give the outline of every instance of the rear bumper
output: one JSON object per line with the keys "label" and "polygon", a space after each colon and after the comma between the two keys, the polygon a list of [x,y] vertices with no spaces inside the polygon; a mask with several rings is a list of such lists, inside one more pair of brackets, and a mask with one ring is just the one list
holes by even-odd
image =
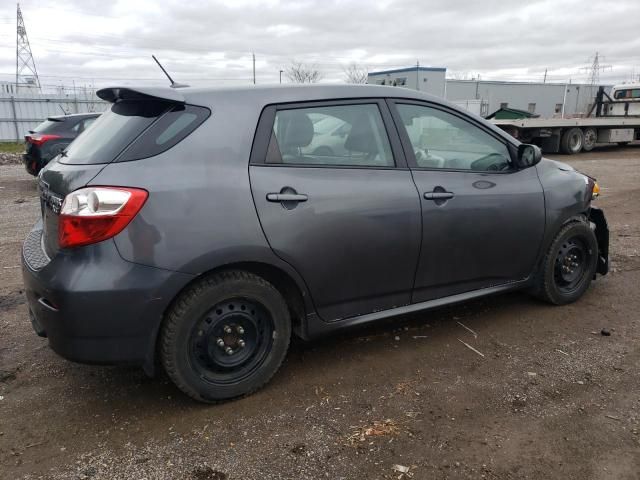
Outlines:
{"label": "rear bumper", "polygon": [[112,240],[66,252],[62,251],[51,261],[33,261],[33,237],[38,236],[38,225],[31,235],[32,241],[23,247],[22,268],[24,283],[32,324],[37,334],[47,337],[51,348],[61,356],[70,360],[84,363],[117,364],[123,363],[152,366],[156,336],[164,312],[173,298],[193,276],[131,263],[121,259]]}

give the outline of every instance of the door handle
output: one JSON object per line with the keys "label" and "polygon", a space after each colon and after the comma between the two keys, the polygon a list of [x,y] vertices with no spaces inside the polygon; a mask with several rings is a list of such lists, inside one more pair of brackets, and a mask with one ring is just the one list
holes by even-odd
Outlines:
{"label": "door handle", "polygon": [[308,200],[308,196],[304,194],[290,193],[268,193],[266,197],[268,201],[277,203],[282,202],[304,202]]}
{"label": "door handle", "polygon": [[428,200],[445,200],[450,199],[454,197],[454,193],[452,192],[440,191],[435,191],[433,192],[428,192],[424,193],[424,198]]}

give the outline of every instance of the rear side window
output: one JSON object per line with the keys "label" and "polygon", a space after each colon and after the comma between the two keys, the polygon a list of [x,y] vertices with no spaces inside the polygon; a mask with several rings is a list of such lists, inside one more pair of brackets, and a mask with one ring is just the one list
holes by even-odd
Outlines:
{"label": "rear side window", "polygon": [[278,163],[304,165],[349,166],[374,166],[383,167],[394,166],[394,161],[387,135],[378,106],[374,104],[355,104],[353,105],[327,106],[280,110],[276,112],[273,132],[268,150],[267,163]]}
{"label": "rear side window", "polygon": [[210,110],[204,107],[200,107],[191,105],[177,105],[156,121],[145,133],[135,140],[133,144],[129,147],[117,161],[128,161],[151,157],[169,149],[178,143],[197,128],[203,122],[209,117]]}
{"label": "rear side window", "polygon": [[[61,163],[76,164],[94,164],[109,163],[115,159],[126,149],[126,151],[118,161],[139,159],[153,156],[172,147],[192,131],[208,117],[209,110],[205,108],[180,105],[154,100],[142,100],[128,101],[124,100],[113,104],[110,110],[99,116],[91,126],[71,144],[59,160]],[[196,119],[172,132],[164,133],[186,112],[193,109],[202,112]],[[156,139],[165,133],[162,144],[156,143]]]}

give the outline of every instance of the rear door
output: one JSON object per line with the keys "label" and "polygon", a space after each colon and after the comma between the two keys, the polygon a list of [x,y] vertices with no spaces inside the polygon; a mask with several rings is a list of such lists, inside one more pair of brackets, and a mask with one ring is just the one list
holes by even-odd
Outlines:
{"label": "rear door", "polygon": [[252,153],[250,176],[254,200],[265,235],[275,253],[298,271],[306,282],[319,315],[329,321],[409,304],[420,242],[420,202],[409,170],[406,165],[398,139],[387,126],[392,125],[387,105],[379,100],[341,101],[267,107],[262,114]]}
{"label": "rear door", "polygon": [[414,294],[412,299],[414,303],[517,281],[526,278],[533,270],[545,228],[545,211],[543,190],[535,168],[515,169],[512,163],[512,149],[504,139],[468,116],[439,105],[399,100],[390,104],[421,199],[423,223],[421,258],[418,265]]}

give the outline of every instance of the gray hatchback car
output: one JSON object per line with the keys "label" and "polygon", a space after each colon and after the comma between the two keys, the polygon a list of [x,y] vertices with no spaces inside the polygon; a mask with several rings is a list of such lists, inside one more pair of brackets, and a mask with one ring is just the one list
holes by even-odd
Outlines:
{"label": "gray hatchback car", "polygon": [[[596,181],[559,162],[543,159],[537,146],[524,145],[480,118],[439,99],[406,89],[374,86],[290,86],[221,89],[116,87],[99,90],[98,95],[114,105],[39,175],[42,217],[23,243],[23,273],[32,325],[62,357],[81,362],[138,364],[151,375],[159,363],[182,391],[199,401],[214,402],[251,393],[266,383],[284,361],[292,333],[307,339],[343,328],[506,291],[525,288],[554,305],[576,301],[597,274],[608,270],[608,231],[604,214],[590,203],[598,193]],[[333,139],[313,126],[328,118],[340,134]],[[322,149],[321,138],[330,139],[331,149]]]}

